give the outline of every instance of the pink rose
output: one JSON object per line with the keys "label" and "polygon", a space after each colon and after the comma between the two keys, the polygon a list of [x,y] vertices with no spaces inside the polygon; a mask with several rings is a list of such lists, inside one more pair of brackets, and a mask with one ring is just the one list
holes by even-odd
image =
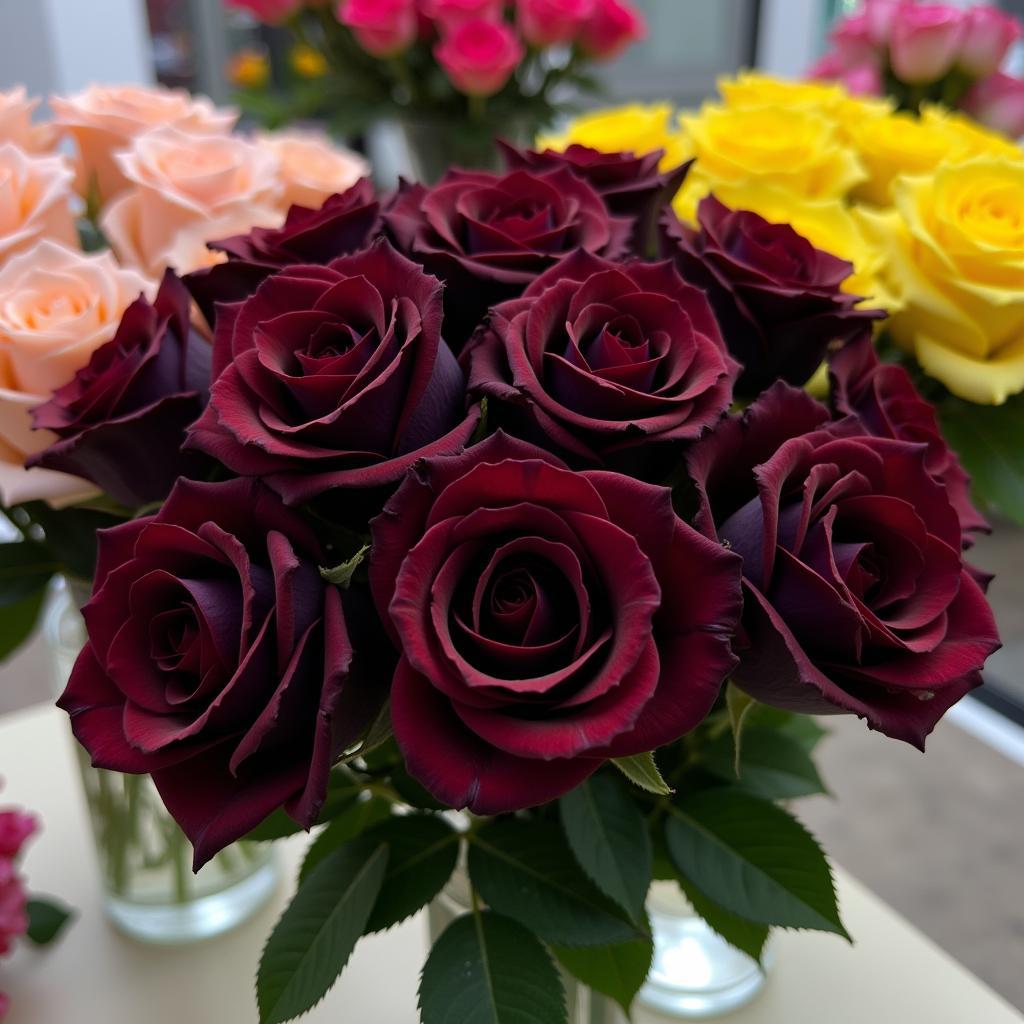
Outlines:
{"label": "pink rose", "polygon": [[16,810],[7,810],[0,812],[0,858],[8,858],[12,859],[18,856],[25,841],[37,831],[39,827],[38,821],[33,815]]}
{"label": "pink rose", "polygon": [[964,109],[976,119],[987,126],[1004,133],[1014,140],[1024,135],[1024,80],[1013,77],[998,71],[976,83],[964,99]]}
{"label": "pink rose", "polygon": [[33,124],[32,119],[33,112],[40,102],[38,98],[28,99],[24,86],[18,86],[6,92],[0,92],[0,143],[9,142],[15,144],[28,153],[44,152],[51,149],[55,140],[55,132],[52,126],[47,124]]}
{"label": "pink rose", "polygon": [[284,21],[303,6],[302,0],[226,0],[227,6],[247,12],[260,21],[269,24],[277,24]]}
{"label": "pink rose", "polygon": [[845,64],[837,50],[830,50],[821,56],[808,70],[805,77],[809,80],[833,81],[839,78],[845,70]]}
{"label": "pink rose", "polygon": [[220,221],[230,215],[231,223],[266,226],[277,223],[281,183],[279,179],[280,160],[268,149],[234,135],[197,134],[163,126],[138,137],[131,150],[118,155],[118,164],[132,188],[118,197],[105,212],[101,221],[103,230],[122,262],[156,276],[163,270],[178,233],[198,223]]}
{"label": "pink rose", "polygon": [[465,23],[435,47],[435,56],[457,90],[471,96],[486,97],[498,92],[506,83],[525,55],[525,48],[512,29],[506,24],[478,20]]}
{"label": "pink rose", "polygon": [[193,97],[184,90],[137,86],[94,86],[69,96],[52,96],[49,102],[56,115],[57,124],[67,129],[74,138],[79,151],[80,169],[79,189],[84,192],[94,182],[104,203],[126,187],[124,176],[115,159],[115,154],[130,147],[138,136],[157,126],[174,126],[195,134],[222,134],[231,130],[237,118],[236,111],[215,108],[206,97]]}
{"label": "pink rose", "polygon": [[74,174],[62,155],[29,155],[12,143],[2,143],[0,147],[0,262],[29,248],[42,239],[51,239],[77,248],[78,236],[70,204]]}
{"label": "pink rose", "polygon": [[835,48],[839,64],[844,68],[881,60],[881,51],[875,37],[866,12],[861,13],[842,19],[831,32],[829,37]]}
{"label": "pink rose", "polygon": [[948,5],[932,4],[919,6],[909,5],[902,9],[893,23],[890,45],[890,60],[894,74],[903,82],[913,84],[931,83],[943,77],[953,67],[963,39],[966,23],[964,11]]}
{"label": "pink rose", "polygon": [[540,47],[571,43],[578,37],[582,28],[595,13],[595,0],[517,0],[517,22],[521,33],[528,43]]}
{"label": "pink rose", "polygon": [[884,84],[881,72],[875,64],[866,64],[847,69],[837,75],[837,80],[841,82],[851,94],[861,96],[882,96],[884,92]]}
{"label": "pink rose", "polygon": [[25,933],[29,924],[26,910],[27,898],[21,878],[17,875],[9,861],[0,860],[0,955],[6,955],[11,951],[14,941]]}
{"label": "pink rose", "polygon": [[584,29],[580,42],[582,49],[592,57],[603,60],[610,60],[618,56],[629,44],[646,37],[646,24],[640,12],[633,6],[620,0],[596,0],[594,12]]}
{"label": "pink rose", "polygon": [[350,28],[362,48],[372,55],[380,57],[391,57],[403,52],[415,41],[418,31],[418,22],[415,0],[342,0],[337,9],[338,20]]}
{"label": "pink rose", "polygon": [[504,0],[423,0],[421,7],[422,14],[434,21],[442,34],[447,34],[469,21],[475,20],[498,21],[503,19]]}
{"label": "pink rose", "polygon": [[48,399],[53,390],[68,382],[98,347],[113,337],[125,309],[142,293],[152,296],[152,285],[134,271],[120,268],[109,251],[86,256],[50,241],[45,241],[6,262],[0,270],[0,503],[7,506],[40,498],[61,504],[96,493],[93,486],[77,478],[41,468],[24,469],[25,458],[51,445],[57,438],[47,430],[33,431],[30,410]]}
{"label": "pink rose", "polygon": [[887,46],[891,38],[893,26],[907,7],[914,6],[914,0],[865,0],[861,15],[865,21],[868,35],[874,45],[880,48]]}
{"label": "pink rose", "polygon": [[1022,27],[1019,20],[990,6],[977,6],[969,9],[965,16],[965,28],[957,63],[960,69],[973,77],[982,78],[998,70],[1010,47],[1022,35]]}

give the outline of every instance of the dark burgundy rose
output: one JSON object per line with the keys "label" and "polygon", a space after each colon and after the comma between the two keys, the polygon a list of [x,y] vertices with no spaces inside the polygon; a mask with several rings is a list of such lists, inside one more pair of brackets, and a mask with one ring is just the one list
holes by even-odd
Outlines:
{"label": "dark burgundy rose", "polygon": [[208,243],[208,248],[227,254],[227,261],[189,274],[185,280],[195,300],[209,323],[215,323],[215,303],[220,302],[236,302],[249,297],[266,277],[291,264],[324,264],[365,247],[380,228],[379,204],[370,180],[362,179],[345,192],[329,197],[318,210],[295,205],[289,209],[284,225],[275,229],[256,227],[248,233]]}
{"label": "dark burgundy rose", "polygon": [[336,488],[375,488],[394,485],[414,461],[422,456],[457,452],[469,441],[479,418],[477,409],[466,410],[464,375],[441,335],[441,285],[381,239],[371,248],[321,266],[291,266],[264,281],[249,300],[219,307],[214,344],[214,382],[207,411],[190,432],[190,443],[241,475],[263,477],[291,505]]}
{"label": "dark burgundy rose", "polygon": [[521,298],[498,305],[468,351],[470,392],[488,398],[516,432],[563,452],[574,461],[617,466],[626,458],[637,475],[644,475],[635,461],[638,451],[694,439],[720,419],[731,403],[731,379],[737,368],[726,351],[713,314],[702,292],[684,283],[669,262],[615,264],[579,250],[534,281]]}
{"label": "dark burgundy rose", "polygon": [[782,708],[813,714],[851,712],[866,719],[870,727],[923,748],[925,738],[947,709],[980,683],[983,662],[1000,644],[988,601],[960,557],[961,525],[944,486],[928,473],[926,446],[869,435],[856,417],[830,423],[828,410],[799,390],[777,382],[739,417],[732,417],[688,452],[688,468],[701,497],[697,526],[743,555],[744,609],[741,636],[736,645],[741,661],[731,677],[757,699]]}
{"label": "dark burgundy rose", "polygon": [[670,490],[604,471],[573,473],[549,453],[498,432],[456,457],[423,460],[409,475],[371,527],[370,583],[378,608],[402,648],[391,691],[391,721],[409,771],[441,802],[482,814],[503,813],[555,799],[597,770],[607,758],[638,754],[675,740],[704,719],[734,661],[729,644],[740,610],[739,559],[683,523],[673,512]]}
{"label": "dark burgundy rose", "polygon": [[673,259],[684,279],[707,292],[729,350],[744,367],[736,386],[737,395],[754,396],[778,379],[801,386],[814,374],[828,350],[872,331],[872,322],[885,316],[882,311],[858,308],[859,298],[841,290],[841,283],[853,272],[852,264],[815,248],[788,224],[773,224],[751,211],[732,211],[713,196],[707,196],[698,206],[699,230],[683,225],[669,210],[663,221],[665,254]]}
{"label": "dark burgundy rose", "polygon": [[658,169],[665,152],[661,149],[639,154],[629,151],[607,153],[575,143],[562,151],[548,149],[543,151],[521,150],[499,140],[506,165],[510,170],[548,171],[564,165],[593,187],[603,199],[611,213],[633,219],[635,226],[630,245],[634,252],[645,255],[655,247],[658,217],[682,186],[693,160],[664,172]]}
{"label": "dark burgundy rose", "polygon": [[152,305],[142,297],[126,309],[114,338],[95,351],[88,364],[33,412],[34,428],[52,431],[58,438],[51,446],[31,457],[27,463],[89,479],[119,503],[134,508],[165,499],[177,477],[205,469],[206,459],[181,450],[187,428],[200,414],[207,403],[210,378],[211,352],[209,343],[191,327],[189,294],[178,278],[168,270]]}
{"label": "dark burgundy rose", "polygon": [[944,485],[950,502],[960,517],[965,548],[972,545],[975,533],[990,531],[989,524],[972,503],[970,496],[970,479],[942,436],[934,407],[919,394],[907,369],[898,365],[879,362],[872,340],[866,336],[835,352],[829,360],[832,406],[838,415],[856,414],[869,432],[875,435],[926,445],[926,467],[933,478]]}
{"label": "dark burgundy rose", "polygon": [[331,763],[366,731],[386,697],[387,644],[365,589],[342,591],[320,577],[325,552],[303,520],[258,480],[233,480],[216,484],[180,481],[159,513],[101,532],[93,596],[83,610],[89,636],[58,705],[69,713],[76,737],[89,752],[95,766],[122,772],[151,774],[167,808],[194,845],[196,868],[280,807],[306,828],[314,823],[325,799]]}
{"label": "dark burgundy rose", "polygon": [[449,171],[438,185],[431,188],[403,183],[382,216],[398,248],[445,282],[445,337],[457,352],[493,304],[522,294],[528,284],[555,263],[578,248],[613,259],[625,254],[633,221],[611,215],[595,189],[564,167],[544,172],[515,171],[504,175],[456,170]]}

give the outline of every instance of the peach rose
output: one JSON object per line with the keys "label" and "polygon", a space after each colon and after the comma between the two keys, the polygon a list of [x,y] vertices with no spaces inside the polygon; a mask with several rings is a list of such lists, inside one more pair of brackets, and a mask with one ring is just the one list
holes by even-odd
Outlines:
{"label": "peach rose", "polygon": [[225,253],[207,248],[207,242],[247,233],[254,227],[279,228],[285,219],[282,210],[262,209],[255,210],[238,210],[209,221],[200,221],[189,225],[178,232],[159,260],[162,267],[169,267],[181,275],[226,261],[227,257]]}
{"label": "peach rose", "polygon": [[102,228],[122,262],[156,275],[162,268],[165,257],[180,232],[191,225],[231,216],[250,225],[271,223],[281,189],[278,178],[279,160],[269,150],[234,135],[202,135],[164,126],[139,137],[129,151],[118,155],[117,159],[132,188],[117,198],[108,208],[101,219]]}
{"label": "peach rose", "polygon": [[283,189],[281,202],[284,208],[295,204],[318,209],[329,196],[345,191],[370,172],[369,164],[355,152],[333,145],[323,133],[294,131],[262,134],[256,140],[280,160],[280,177]]}
{"label": "peach rose", "polygon": [[113,336],[126,307],[142,292],[152,297],[154,287],[135,271],[119,267],[110,252],[85,255],[46,239],[32,249],[9,260],[0,271],[0,501],[6,506],[37,499],[66,503],[96,492],[93,486],[77,478],[49,470],[24,468],[25,457],[48,446],[56,438],[47,431],[32,431],[30,410],[48,399],[54,389],[68,382],[76,371],[87,363],[93,351]]}
{"label": "peach rose", "polygon": [[56,155],[29,155],[10,142],[0,144],[0,262],[46,238],[77,247],[77,233],[70,205],[73,173],[63,157]]}
{"label": "peach rose", "polygon": [[237,111],[217,108],[206,97],[194,97],[184,90],[130,85],[93,85],[82,91],[68,96],[51,96],[50,104],[56,116],[56,123],[68,130],[77,143],[80,163],[79,187],[85,193],[94,179],[102,202],[107,202],[126,187],[124,176],[116,160],[116,153],[128,148],[139,135],[159,126],[174,126],[194,133],[223,134],[231,130],[237,119]]}
{"label": "peach rose", "polygon": [[54,128],[48,124],[33,124],[32,119],[33,112],[40,102],[38,98],[28,98],[24,86],[18,86],[6,92],[0,92],[0,143],[10,142],[30,153],[45,152],[52,149],[56,136]]}

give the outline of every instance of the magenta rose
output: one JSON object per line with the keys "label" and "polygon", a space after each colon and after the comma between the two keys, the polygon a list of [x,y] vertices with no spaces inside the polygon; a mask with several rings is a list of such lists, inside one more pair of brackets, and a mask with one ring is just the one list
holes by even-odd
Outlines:
{"label": "magenta rose", "polygon": [[919,394],[908,371],[902,366],[880,362],[870,338],[863,338],[834,353],[829,360],[832,406],[839,416],[855,414],[871,434],[924,445],[926,449],[925,464],[930,475],[945,487],[948,499],[960,518],[965,546],[970,546],[976,532],[990,532],[989,524],[972,503],[970,496],[970,480],[959,461],[942,436],[934,407]]}
{"label": "magenta rose", "polygon": [[258,480],[234,480],[217,484],[180,481],[158,513],[101,532],[93,596],[83,610],[89,636],[58,704],[70,715],[74,732],[99,768],[151,775],[167,808],[194,845],[196,868],[280,807],[306,828],[314,823],[325,798],[331,765],[367,728],[385,699],[389,643],[373,629],[377,620],[365,593],[354,588],[344,592],[322,579],[319,569],[328,557],[308,525]]}
{"label": "magenta rose", "polygon": [[418,457],[457,452],[469,441],[478,420],[478,410],[466,410],[464,376],[441,334],[441,284],[382,240],[371,248],[321,266],[291,266],[264,281],[248,300],[219,307],[214,345],[214,382],[207,411],[191,430],[189,443],[242,476],[260,476],[292,505],[337,488],[380,488],[395,484]]}
{"label": "magenta rose", "polygon": [[605,471],[573,473],[549,453],[498,433],[456,457],[423,460],[371,524],[370,584],[378,608],[402,649],[392,686],[390,716],[409,771],[441,802],[482,814],[503,813],[549,801],[572,788],[611,758],[641,753],[677,739],[706,717],[734,661],[729,643],[739,613],[738,558],[681,522],[672,509],[671,491]]}
{"label": "magenta rose", "polygon": [[518,149],[499,140],[498,144],[509,170],[549,171],[564,166],[588,183],[601,197],[611,214],[632,219],[635,225],[631,243],[631,250],[640,255],[646,255],[654,250],[658,217],[683,184],[692,161],[664,172],[658,170],[665,151],[659,149],[645,154],[637,154],[630,151],[607,153],[576,144],[571,145],[563,151],[547,150],[542,152]]}
{"label": "magenta rose", "polygon": [[871,332],[873,320],[884,317],[883,311],[858,308],[858,298],[843,291],[840,284],[852,273],[852,264],[815,248],[787,224],[773,224],[751,211],[732,211],[711,195],[699,202],[697,230],[682,224],[669,210],[663,220],[665,252],[674,262],[685,280],[707,292],[729,350],[744,368],[735,388],[738,394],[752,397],[778,379],[800,386],[811,378],[829,348]]}
{"label": "magenta rose", "polygon": [[291,264],[324,264],[365,247],[380,227],[379,206],[372,184],[368,179],[363,179],[345,192],[329,197],[317,211],[296,205],[289,209],[284,225],[275,229],[256,227],[246,234],[210,242],[207,247],[226,254],[228,261],[192,272],[184,280],[209,324],[215,323],[215,305],[219,302],[236,302],[249,297],[268,276]]}
{"label": "magenta rose", "polygon": [[465,95],[484,98],[494,95],[503,88],[525,56],[525,48],[511,27],[503,22],[479,18],[454,26],[434,48],[435,57],[455,88]]}
{"label": "magenta rose", "polygon": [[926,446],[868,434],[855,416],[833,424],[825,407],[781,381],[760,396],[742,416],[732,417],[688,452],[688,468],[700,495],[697,527],[743,556],[744,609],[734,681],[759,701],[804,713],[853,713],[867,720],[870,727],[923,748],[925,738],[948,708],[981,682],[981,666],[1000,643],[990,607],[961,556],[961,523],[945,489],[929,472]]}
{"label": "magenta rose", "polygon": [[398,248],[445,282],[445,337],[457,352],[493,304],[520,295],[531,281],[578,247],[613,260],[625,253],[633,221],[611,215],[597,191],[566,168],[540,172],[514,171],[504,175],[451,169],[435,187],[403,184],[383,215],[386,225]]}
{"label": "magenta rose", "polygon": [[531,45],[540,48],[573,43],[590,20],[595,16],[596,0],[517,0],[516,7],[517,24],[525,40]]}
{"label": "magenta rose", "polygon": [[35,428],[53,431],[58,440],[29,459],[29,463],[90,480],[123,506],[135,508],[165,499],[178,476],[197,474],[208,466],[204,457],[181,451],[188,427],[201,414],[209,397],[211,345],[191,327],[189,294],[178,278],[168,270],[152,305],[143,296],[126,309],[114,337],[94,352],[88,364],[32,413]]}
{"label": "magenta rose", "polygon": [[337,19],[350,29],[361,47],[371,55],[382,58],[394,57],[406,50],[415,41],[418,30],[418,21],[416,0],[339,0],[336,10]]}
{"label": "magenta rose", "polygon": [[595,0],[594,13],[585,26],[579,44],[583,52],[596,59],[609,61],[617,57],[631,44],[646,37],[647,27],[641,12],[632,4],[623,0]]}
{"label": "magenta rose", "polygon": [[615,264],[579,250],[534,281],[522,296],[497,306],[467,352],[470,392],[489,400],[489,407],[509,429],[565,454],[573,463],[602,464],[644,477],[653,451],[695,439],[721,419],[732,401],[732,380],[737,368],[726,352],[715,318],[702,292],[684,283],[669,262]]}

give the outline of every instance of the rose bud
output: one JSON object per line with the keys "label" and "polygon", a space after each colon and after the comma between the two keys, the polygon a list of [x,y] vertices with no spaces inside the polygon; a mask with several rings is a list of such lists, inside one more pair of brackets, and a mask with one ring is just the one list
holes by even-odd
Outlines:
{"label": "rose bud", "polygon": [[647,29],[645,20],[639,10],[631,4],[617,0],[596,0],[593,15],[584,27],[578,44],[585,53],[595,59],[609,61],[615,58],[632,43],[646,37]]}
{"label": "rose bud", "polygon": [[801,391],[779,382],[761,395],[742,415],[732,417],[687,452],[687,466],[700,495],[696,526],[743,556],[744,604],[738,665],[731,678],[758,701],[807,714],[855,713],[872,728],[919,747],[946,710],[981,682],[981,666],[1000,645],[991,609],[961,555],[961,523],[944,485],[930,475],[925,445],[869,435],[855,417],[831,424],[828,410]]}
{"label": "rose bud", "polygon": [[254,228],[249,233],[207,243],[209,248],[226,254],[227,261],[188,274],[184,280],[197,304],[210,324],[216,322],[215,304],[236,302],[248,297],[268,276],[291,264],[324,264],[365,247],[380,226],[379,205],[370,180],[364,178],[345,192],[328,198],[318,210],[292,205],[284,224],[278,229]]}
{"label": "rose bud", "polygon": [[239,475],[263,477],[290,504],[301,503],[334,488],[378,489],[392,487],[418,458],[461,451],[477,426],[478,409],[466,410],[464,376],[441,334],[441,284],[382,240],[371,248],[321,266],[294,265],[265,280],[248,300],[219,307],[213,357],[214,380],[208,409],[190,431],[189,445],[212,456]]}
{"label": "rose bud", "polygon": [[381,515],[371,522],[370,586],[379,611],[402,651],[391,689],[391,719],[408,771],[444,804],[489,816],[547,802],[572,789],[610,758],[638,754],[678,739],[705,718],[734,662],[729,643],[740,610],[737,556],[702,537],[674,514],[670,490],[604,471],[574,473],[548,452],[497,433],[457,457],[424,459],[406,478]]}
{"label": "rose bud", "polygon": [[885,94],[884,80],[880,71],[875,64],[864,64],[847,70],[839,76],[839,80],[851,95],[858,96],[880,97]]}
{"label": "rose bud", "polygon": [[660,149],[641,154],[631,152],[605,152],[577,144],[570,145],[563,151],[548,149],[542,152],[518,149],[498,139],[507,168],[511,170],[545,171],[565,166],[590,185],[600,196],[612,214],[633,219],[635,225],[631,246],[636,254],[645,255],[656,246],[657,218],[682,186],[692,161],[665,171],[659,171],[665,152]]}
{"label": "rose bud", "polygon": [[1006,135],[1012,139],[1017,139],[1024,135],[1024,80],[1000,72],[996,72],[974,84],[965,97],[962,108],[981,123]]}
{"label": "rose bud", "polygon": [[484,98],[500,92],[525,55],[525,49],[512,29],[507,24],[477,19],[466,22],[453,30],[434,49],[435,57],[457,90],[469,96]]}
{"label": "rose bud", "polygon": [[1010,48],[1022,34],[1022,26],[1018,19],[991,6],[981,5],[969,8],[965,14],[965,29],[957,60],[957,66],[973,78],[983,78],[997,71]]}
{"label": "rose bud", "polygon": [[871,23],[865,11],[841,19],[828,36],[834,47],[839,65],[843,68],[874,62],[880,62],[881,54]]}
{"label": "rose bud", "polygon": [[665,248],[686,281],[706,291],[730,352],[744,368],[735,388],[737,395],[754,396],[778,378],[798,385],[810,380],[830,346],[872,331],[872,322],[884,316],[881,310],[865,310],[857,307],[858,298],[841,290],[842,283],[853,271],[851,264],[816,248],[787,224],[773,224],[751,211],[732,211],[711,195],[699,202],[697,230],[684,225],[668,212],[664,220]]}
{"label": "rose bud", "polygon": [[892,25],[889,55],[893,72],[900,81],[910,84],[928,84],[939,80],[952,68],[961,47],[966,25],[964,12],[953,6],[937,4],[908,5],[901,9]]}
{"label": "rose bud", "polygon": [[930,475],[945,487],[948,499],[960,518],[964,547],[971,546],[976,532],[989,532],[990,526],[972,503],[968,476],[942,436],[934,407],[919,394],[907,369],[900,365],[880,362],[871,339],[865,336],[833,353],[829,359],[830,397],[834,412],[839,416],[856,415],[867,431],[876,436],[915,443],[926,446],[925,465]]}
{"label": "rose bud", "polygon": [[286,20],[303,6],[304,0],[226,0],[227,6],[247,12],[259,21],[268,24],[280,24]]}
{"label": "rose bud", "polygon": [[543,172],[514,171],[506,175],[452,170],[434,188],[403,184],[384,214],[385,223],[398,248],[445,282],[445,339],[458,352],[492,305],[521,294],[531,281],[578,247],[612,260],[625,254],[634,225],[631,219],[612,216],[596,191],[566,167]]}
{"label": "rose bud", "polygon": [[92,481],[118,503],[132,509],[165,499],[178,476],[190,475],[206,466],[206,459],[180,451],[187,429],[203,410],[209,396],[211,345],[191,327],[189,293],[171,271],[167,272],[152,305],[143,296],[126,309],[114,337],[96,350],[70,382],[57,389],[49,401],[33,410],[34,428],[52,431],[58,440],[27,460],[27,464],[67,473]]}
{"label": "rose bud", "polygon": [[516,9],[517,24],[523,37],[531,46],[542,47],[572,43],[578,36],[581,30],[594,15],[597,0],[517,0]]}
{"label": "rose bud", "polygon": [[424,16],[434,20],[441,34],[446,34],[460,27],[467,22],[476,20],[497,21],[503,20],[504,0],[422,0],[420,8]]}
{"label": "rose bud", "polygon": [[382,58],[394,57],[408,49],[418,37],[418,22],[415,0],[340,0],[336,13],[339,21],[351,29],[360,46],[371,55]]}
{"label": "rose bud", "polygon": [[654,453],[696,438],[720,420],[732,401],[731,380],[737,369],[725,350],[715,318],[702,292],[684,283],[669,262],[615,264],[578,251],[534,281],[522,296],[494,308],[487,326],[476,336],[467,353],[470,392],[489,399],[489,406],[510,429],[561,453],[577,464],[604,465],[638,476],[647,476]]}
{"label": "rose bud", "polygon": [[392,659],[365,591],[354,585],[344,592],[320,576],[328,557],[310,526],[259,481],[238,479],[214,484],[180,480],[159,512],[101,532],[93,596],[83,610],[89,637],[58,703],[70,715],[73,731],[97,767],[133,774],[150,774],[166,807],[194,845],[196,869],[281,807],[303,828],[314,824],[325,799],[331,764],[364,733],[382,706]]}

